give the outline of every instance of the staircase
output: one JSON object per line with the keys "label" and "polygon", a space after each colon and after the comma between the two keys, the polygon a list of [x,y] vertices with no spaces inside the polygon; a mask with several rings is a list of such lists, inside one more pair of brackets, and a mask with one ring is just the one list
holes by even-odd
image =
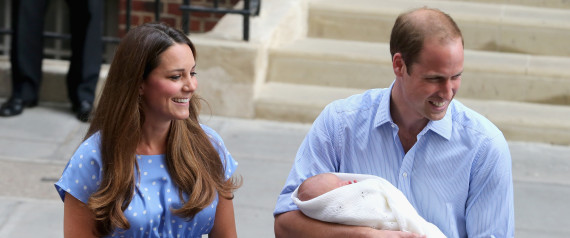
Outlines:
{"label": "staircase", "polygon": [[333,100],[347,97],[370,88],[387,88],[394,79],[389,50],[389,40],[390,32],[397,15],[410,9],[425,6],[441,9],[453,17],[463,32],[465,44],[465,59],[462,85],[457,95],[460,101],[489,118],[502,130],[508,140],[534,141],[570,145],[570,28],[570,2],[565,0],[506,0],[502,1],[478,0],[419,1],[403,0],[308,0],[308,36],[269,49],[266,78],[254,99],[255,116],[263,119],[312,122],[324,107]]}
{"label": "staircase", "polygon": [[[252,39],[248,42],[241,41],[241,16],[226,15],[211,33],[203,34],[192,34],[191,38],[196,45],[200,59],[200,93],[210,104],[211,113],[215,115],[311,123],[328,103],[373,88],[386,88],[394,80],[388,43],[390,32],[397,15],[407,10],[424,6],[439,8],[453,17],[463,32],[465,43],[464,79],[456,98],[493,121],[510,141],[530,141],[566,145],[570,145],[570,16],[570,0],[419,0],[264,0],[260,17],[252,19]],[[44,78],[39,101],[67,102],[64,80],[68,65],[68,61],[44,60]],[[0,99],[10,96],[10,78],[8,57],[0,57]],[[108,66],[104,64],[100,76],[99,91],[105,79]]]}

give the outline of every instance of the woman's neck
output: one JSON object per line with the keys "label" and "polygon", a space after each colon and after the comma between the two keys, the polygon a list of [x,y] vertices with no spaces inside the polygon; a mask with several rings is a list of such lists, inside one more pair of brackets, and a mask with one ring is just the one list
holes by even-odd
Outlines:
{"label": "woman's neck", "polygon": [[142,128],[142,132],[141,139],[138,144],[137,148],[136,153],[142,155],[149,155],[164,154],[166,151],[167,136],[170,129],[170,123],[172,122],[159,124],[148,122],[148,121],[143,124]]}

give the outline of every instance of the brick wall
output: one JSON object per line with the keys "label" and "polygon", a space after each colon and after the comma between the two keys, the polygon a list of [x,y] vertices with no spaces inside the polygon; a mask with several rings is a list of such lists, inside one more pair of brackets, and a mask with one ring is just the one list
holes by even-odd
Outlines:
{"label": "brick wall", "polygon": [[[131,27],[137,26],[144,23],[154,21],[155,13],[155,0],[132,0],[131,21]],[[160,10],[160,21],[176,28],[182,29],[182,12],[178,9],[184,0],[160,0],[159,6]],[[190,16],[190,32],[206,32],[211,30],[224,15],[223,14],[198,12],[192,12]],[[119,36],[123,36],[126,28],[126,0],[120,0],[118,8],[119,10]],[[240,0],[218,0],[218,7],[223,8],[231,8]],[[190,5],[199,6],[213,6],[214,0],[192,0]]]}

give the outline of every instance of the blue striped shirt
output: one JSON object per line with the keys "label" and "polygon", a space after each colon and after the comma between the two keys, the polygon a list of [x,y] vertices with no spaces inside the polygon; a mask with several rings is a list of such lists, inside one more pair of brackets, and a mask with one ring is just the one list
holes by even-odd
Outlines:
{"label": "blue striped shirt", "polygon": [[289,196],[298,185],[308,177],[325,172],[359,173],[379,176],[384,178],[401,190],[420,215],[437,226],[449,237],[514,237],[514,214],[511,158],[507,143],[502,133],[487,119],[455,100],[451,102],[444,118],[438,121],[430,121],[427,125],[417,136],[417,143],[405,154],[398,136],[398,127],[393,121],[390,114],[390,88],[386,89],[374,89],[329,104],[318,117],[298,150],[294,164],[276,204],[274,215],[298,209]]}

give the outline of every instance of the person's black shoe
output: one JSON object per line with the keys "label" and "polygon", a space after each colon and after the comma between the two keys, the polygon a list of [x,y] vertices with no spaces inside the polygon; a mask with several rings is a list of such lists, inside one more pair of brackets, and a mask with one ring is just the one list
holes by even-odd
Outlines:
{"label": "person's black shoe", "polygon": [[73,111],[75,112],[77,119],[83,122],[87,122],[91,113],[92,109],[92,103],[91,103],[87,101],[83,101],[78,105],[73,107]]}
{"label": "person's black shoe", "polygon": [[29,101],[24,101],[24,100],[20,98],[12,97],[0,107],[0,116],[4,117],[8,117],[17,115],[21,114],[26,107],[33,107],[37,106],[37,100]]}

